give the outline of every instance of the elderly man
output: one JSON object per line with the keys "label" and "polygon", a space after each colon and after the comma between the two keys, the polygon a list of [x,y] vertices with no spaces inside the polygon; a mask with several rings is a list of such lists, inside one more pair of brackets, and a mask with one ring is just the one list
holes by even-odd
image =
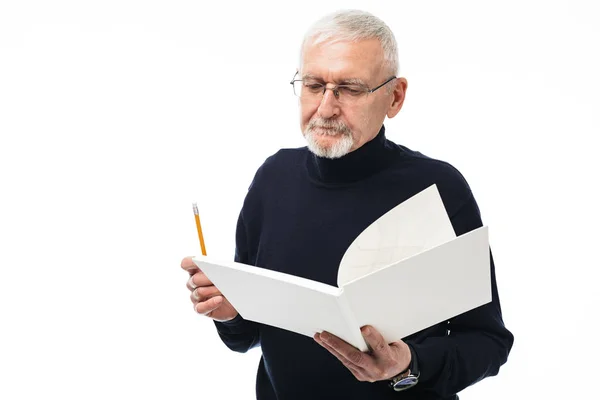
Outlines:
{"label": "elderly man", "polygon": [[[301,49],[301,64],[291,83],[301,110],[301,129],[308,143],[308,147],[281,150],[267,159],[257,172],[247,194],[237,224],[235,261],[285,272],[335,286],[338,266],[344,252],[359,233],[379,217],[398,204],[433,184],[437,185],[456,234],[461,235],[482,225],[478,207],[467,183],[460,173],[448,163],[433,159],[387,140],[383,124],[385,117],[392,118],[399,112],[405,99],[407,80],[397,76],[398,66],[397,46],[392,32],[380,19],[361,11],[344,11],[326,17],[316,23],[307,33]],[[245,320],[188,257],[181,264],[191,275],[187,285],[196,311],[213,319],[221,339],[232,351],[245,352],[255,346],[261,346],[262,356],[258,371],[256,389],[258,399],[458,399],[456,393],[487,376],[495,375],[506,360],[513,343],[513,335],[504,327],[495,279],[494,265],[491,259],[492,302],[393,343],[386,343],[374,327],[363,327],[362,332],[371,350],[364,353],[325,331],[311,338],[273,327]],[[410,304],[397,304],[397,312],[388,318],[401,318],[411,311]]]}

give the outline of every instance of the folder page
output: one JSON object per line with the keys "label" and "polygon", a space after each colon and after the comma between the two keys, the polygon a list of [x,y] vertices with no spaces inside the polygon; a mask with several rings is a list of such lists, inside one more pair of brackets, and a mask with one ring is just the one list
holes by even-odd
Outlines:
{"label": "folder page", "polygon": [[401,203],[376,220],[357,237],[349,247],[342,259],[338,272],[338,286],[342,287],[346,283],[391,264],[451,240],[456,236],[450,220],[435,183],[424,190]]}
{"label": "folder page", "polygon": [[359,326],[372,325],[381,332],[388,342],[393,342],[491,301],[491,289],[490,260],[487,227],[481,227],[458,237],[451,241],[438,246],[346,284],[343,288],[343,293]]}

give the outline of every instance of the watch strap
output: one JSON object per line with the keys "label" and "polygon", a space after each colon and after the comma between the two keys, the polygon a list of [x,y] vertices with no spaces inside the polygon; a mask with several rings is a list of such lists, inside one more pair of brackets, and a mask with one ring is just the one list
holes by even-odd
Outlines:
{"label": "watch strap", "polygon": [[390,386],[396,391],[402,391],[410,388],[414,386],[418,383],[420,375],[418,364],[418,360],[415,353],[413,348],[409,344],[409,348],[411,352],[411,361],[406,369],[397,375],[390,379]]}

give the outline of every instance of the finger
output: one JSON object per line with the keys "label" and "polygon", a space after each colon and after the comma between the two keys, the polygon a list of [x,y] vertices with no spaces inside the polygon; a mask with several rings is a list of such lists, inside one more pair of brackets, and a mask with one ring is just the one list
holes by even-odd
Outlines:
{"label": "finger", "polygon": [[376,329],[371,326],[365,326],[361,328],[361,332],[367,344],[371,350],[372,354],[377,358],[388,358],[392,355],[388,344],[384,338]]}
{"label": "finger", "polygon": [[197,290],[192,290],[190,294],[190,299],[194,306],[201,301],[201,300],[196,291]]}
{"label": "finger", "polygon": [[191,275],[192,275],[200,271],[198,267],[192,260],[193,256],[189,256],[184,258],[181,262],[181,268],[185,270]]}
{"label": "finger", "polygon": [[207,286],[205,287],[199,287],[193,290],[190,296],[193,302],[195,301],[198,302],[206,301],[207,300],[218,295],[222,295],[218,288],[214,286]]}
{"label": "finger", "polygon": [[371,356],[362,352],[341,339],[327,332],[323,332],[320,336],[320,339],[335,350],[355,366],[364,369],[369,369],[374,363],[374,362]]}
{"label": "finger", "polygon": [[321,336],[317,333],[314,337],[315,341],[330,352],[333,355],[345,365],[347,365],[352,368],[357,368],[352,365],[348,359],[347,359],[333,347],[322,339],[321,340]]}
{"label": "finger", "polygon": [[189,278],[186,286],[187,286],[189,290],[193,290],[199,287],[212,286],[214,285],[202,271],[196,273]]}
{"label": "finger", "polygon": [[190,291],[194,291],[197,287],[193,282],[192,280],[193,276],[190,276],[186,284],[186,286]]}
{"label": "finger", "polygon": [[351,362],[338,352],[332,347],[323,341],[319,338],[319,334],[315,334],[315,341],[327,350],[341,362],[356,378],[360,380],[364,380],[364,375],[361,367],[354,366]]}
{"label": "finger", "polygon": [[197,313],[208,316],[223,304],[224,298],[221,296],[216,296],[206,301],[197,303],[194,307]]}

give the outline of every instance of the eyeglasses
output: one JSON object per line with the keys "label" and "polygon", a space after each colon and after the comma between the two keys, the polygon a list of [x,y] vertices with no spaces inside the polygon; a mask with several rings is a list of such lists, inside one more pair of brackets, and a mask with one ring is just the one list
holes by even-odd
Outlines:
{"label": "eyeglasses", "polygon": [[293,87],[294,94],[303,100],[308,101],[320,101],[324,95],[326,90],[331,90],[336,98],[340,103],[353,103],[365,97],[369,94],[374,92],[396,78],[394,75],[381,84],[372,89],[370,89],[364,85],[360,84],[341,84],[328,88],[325,83],[314,78],[298,79],[294,79],[298,75],[297,71],[290,83]]}

